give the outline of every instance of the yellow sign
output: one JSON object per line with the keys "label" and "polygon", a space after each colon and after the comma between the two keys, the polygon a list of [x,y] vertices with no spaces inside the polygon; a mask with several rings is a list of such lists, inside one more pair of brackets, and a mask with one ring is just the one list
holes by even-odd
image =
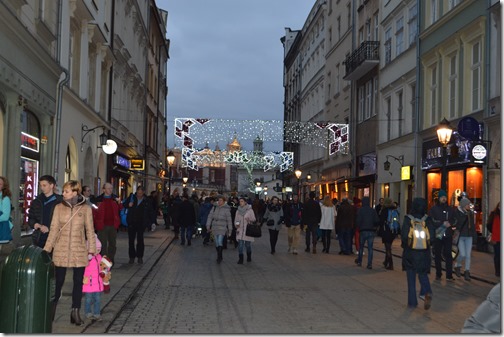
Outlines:
{"label": "yellow sign", "polygon": [[411,172],[411,166],[402,166],[401,169],[401,180],[410,180]]}
{"label": "yellow sign", "polygon": [[131,159],[130,162],[131,166],[130,169],[133,170],[144,170],[144,160],[142,159]]}

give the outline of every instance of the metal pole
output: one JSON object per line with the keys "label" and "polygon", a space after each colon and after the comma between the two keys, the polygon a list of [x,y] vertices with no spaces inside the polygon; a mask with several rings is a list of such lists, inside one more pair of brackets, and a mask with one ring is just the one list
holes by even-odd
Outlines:
{"label": "metal pole", "polygon": [[171,170],[172,168],[173,167],[169,166],[168,177],[168,187],[169,195],[173,194],[172,193],[171,188],[171,178],[172,174]]}
{"label": "metal pole", "polygon": [[447,151],[448,149],[445,145],[442,150],[443,150],[442,163],[441,182],[441,189],[448,193],[447,188],[447,168],[446,164],[447,158]]}

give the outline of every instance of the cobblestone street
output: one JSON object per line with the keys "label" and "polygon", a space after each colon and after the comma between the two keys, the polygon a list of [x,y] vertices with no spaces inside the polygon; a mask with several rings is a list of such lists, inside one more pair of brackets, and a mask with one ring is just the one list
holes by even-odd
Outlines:
{"label": "cobblestone street", "polygon": [[484,299],[493,285],[475,280],[468,282],[461,279],[452,284],[446,284],[446,280],[432,282],[434,297],[431,310],[425,311],[421,300],[416,310],[406,309],[406,277],[400,266],[400,260],[395,258],[395,271],[387,271],[382,267],[383,253],[375,251],[373,270],[357,267],[354,262],[355,256],[338,255],[339,247],[334,239],[331,254],[300,252],[298,256],[287,253],[285,228],[281,231],[276,255],[269,254],[269,240],[267,231],[263,227],[263,236],[253,244],[252,262],[237,265],[238,252],[231,244],[224,252],[224,260],[220,265],[215,262],[216,252],[213,246],[203,246],[200,239],[195,239],[192,246],[182,246],[174,240],[147,275],[131,299],[109,326],[107,332],[116,333],[354,333],[457,333],[462,328],[464,321]]}

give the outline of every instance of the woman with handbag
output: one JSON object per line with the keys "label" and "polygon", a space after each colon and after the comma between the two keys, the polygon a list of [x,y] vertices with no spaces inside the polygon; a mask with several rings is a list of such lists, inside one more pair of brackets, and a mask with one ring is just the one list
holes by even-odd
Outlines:
{"label": "woman with handbag", "polygon": [[281,227],[281,224],[283,220],[283,211],[282,207],[279,202],[279,197],[273,196],[271,200],[271,203],[267,205],[263,220],[264,222],[265,220],[269,230],[270,240],[271,254],[275,254],[275,250],[278,239],[278,234]]}
{"label": "woman with handbag", "polygon": [[11,215],[11,192],[9,186],[8,180],[4,177],[0,175],[0,244],[5,243],[9,243],[13,239],[11,233],[12,227],[12,223],[10,219]]}
{"label": "woman with handbag", "polygon": [[491,212],[486,225],[488,230],[490,234],[490,238],[489,243],[493,244],[494,252],[494,261],[495,275],[500,278],[500,225],[501,227],[500,220],[500,202],[498,202],[494,210]]}
{"label": "woman with handbag", "polygon": [[462,198],[460,201],[454,216],[456,230],[454,234],[453,233],[454,240],[458,247],[459,253],[455,261],[454,267],[455,275],[460,278],[461,276],[461,271],[462,261],[465,260],[465,266],[464,279],[471,282],[470,275],[471,253],[472,249],[473,239],[476,235],[473,212],[470,208],[470,201],[466,198]]}
{"label": "woman with handbag", "polygon": [[48,238],[43,249],[49,253],[53,252],[53,262],[55,266],[55,298],[53,304],[53,318],[57,303],[61,296],[62,289],[65,279],[67,268],[73,268],[73,280],[72,303],[70,319],[71,323],[77,325],[83,325],[84,321],[81,319],[79,311],[81,306],[83,285],[83,280],[85,268],[89,262],[88,255],[96,255],[96,240],[89,240],[89,246],[86,245],[86,237],[91,238],[95,237],[92,211],[90,206],[86,203],[86,199],[80,194],[81,190],[81,184],[77,181],[68,181],[63,186],[63,201],[55,206]]}
{"label": "woman with handbag", "polygon": [[236,212],[235,216],[236,236],[238,243],[239,257],[238,264],[243,264],[243,246],[245,245],[247,253],[247,262],[251,262],[251,242],[254,242],[254,238],[246,235],[247,227],[248,225],[256,220],[252,206],[247,203],[247,197],[241,196],[239,199],[239,205]]}

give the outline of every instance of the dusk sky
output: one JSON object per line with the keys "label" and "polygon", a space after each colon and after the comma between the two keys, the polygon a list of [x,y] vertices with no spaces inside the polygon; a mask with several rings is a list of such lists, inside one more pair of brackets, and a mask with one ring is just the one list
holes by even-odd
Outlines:
{"label": "dusk sky", "polygon": [[[173,125],[175,117],[187,117],[250,120],[283,120],[283,46],[279,39],[285,35],[285,27],[300,31],[316,0],[256,0],[252,1],[230,0],[156,0],[158,7],[168,12],[167,36],[170,40],[170,58],[168,62],[168,144],[170,148],[174,146]],[[222,149],[225,144],[218,144]]]}

